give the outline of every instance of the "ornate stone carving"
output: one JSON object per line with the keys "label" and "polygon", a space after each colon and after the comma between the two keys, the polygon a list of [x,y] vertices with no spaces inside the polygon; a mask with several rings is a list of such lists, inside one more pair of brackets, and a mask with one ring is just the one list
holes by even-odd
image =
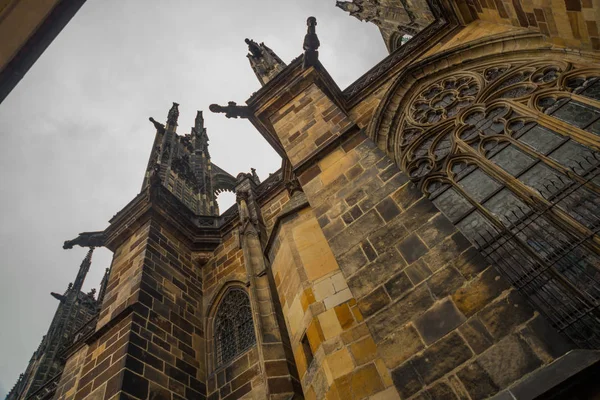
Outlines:
{"label": "ornate stone carving", "polygon": [[221,106],[217,104],[211,104],[209,107],[210,111],[214,113],[225,113],[226,118],[249,118],[252,116],[252,112],[250,111],[249,107],[245,106],[237,106],[236,102],[230,101],[227,106]]}
{"label": "ornate stone carving", "polygon": [[103,247],[105,239],[104,231],[99,231],[95,232],[84,232],[79,234],[77,238],[70,240],[64,242],[63,249],[72,249],[76,245],[83,247],[91,247],[89,248],[98,247]]}
{"label": "ornate stone carving", "polygon": [[304,39],[303,48],[305,51],[304,56],[303,67],[306,68],[310,66],[315,64],[318,60],[318,49],[320,46],[320,42],[316,34],[316,28],[317,22],[315,17],[309,17],[307,20],[307,33]]}

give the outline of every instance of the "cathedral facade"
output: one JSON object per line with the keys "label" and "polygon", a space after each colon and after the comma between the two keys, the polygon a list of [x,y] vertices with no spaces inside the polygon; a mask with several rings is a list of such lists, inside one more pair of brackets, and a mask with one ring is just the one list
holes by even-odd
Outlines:
{"label": "cathedral facade", "polygon": [[[336,3],[342,12],[378,26],[391,54],[343,91],[320,62],[317,20],[309,17],[301,55],[286,65],[267,45],[247,39],[249,61],[262,87],[243,104],[211,105],[210,111],[249,120],[282,158],[282,167],[262,183],[253,171],[232,176],[210,161],[207,131],[200,111],[189,134],[178,134],[178,105],[174,102],[164,124],[151,118],[156,134],[141,192],[110,220],[105,231],[82,233],[64,246],[106,247],[115,253],[97,307],[86,324],[64,336],[57,369],[33,390],[16,390],[11,399],[270,399],[599,399],[600,360],[600,52],[598,0],[358,0]],[[236,205],[220,214],[214,197],[223,190],[236,193]]]}

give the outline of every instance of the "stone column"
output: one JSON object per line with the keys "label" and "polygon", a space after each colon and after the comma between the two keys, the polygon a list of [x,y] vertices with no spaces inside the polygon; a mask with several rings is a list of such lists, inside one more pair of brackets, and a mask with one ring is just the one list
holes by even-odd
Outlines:
{"label": "stone column", "polygon": [[264,367],[265,391],[265,398],[274,399],[288,399],[292,396],[302,394],[285,326],[282,322],[281,308],[273,289],[272,279],[267,262],[263,254],[263,244],[260,240],[266,237],[259,208],[255,198],[255,192],[256,184],[251,176],[245,176],[238,183],[236,189],[240,220],[240,243],[243,250],[249,285],[249,291],[251,300],[256,331],[258,351],[261,363]]}

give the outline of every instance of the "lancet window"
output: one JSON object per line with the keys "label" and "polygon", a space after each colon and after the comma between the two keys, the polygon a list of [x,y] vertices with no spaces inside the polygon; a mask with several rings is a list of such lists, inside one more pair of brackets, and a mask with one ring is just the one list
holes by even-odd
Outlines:
{"label": "lancet window", "polygon": [[400,164],[436,205],[475,245],[479,247],[554,325],[582,347],[600,348],[600,319],[597,315],[600,304],[600,153],[600,71],[579,70],[568,63],[555,62],[546,64],[498,65],[481,70],[465,71],[430,84],[414,97],[400,125],[396,156]]}
{"label": "lancet window", "polygon": [[249,298],[246,292],[240,288],[232,288],[227,291],[223,298],[215,315],[214,330],[214,336],[216,352],[216,362],[217,366],[221,365],[233,359],[254,345],[256,342],[252,313]]}

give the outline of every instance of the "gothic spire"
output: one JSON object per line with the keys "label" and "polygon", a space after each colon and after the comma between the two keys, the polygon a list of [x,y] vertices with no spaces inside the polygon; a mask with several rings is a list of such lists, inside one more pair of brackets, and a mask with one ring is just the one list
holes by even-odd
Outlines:
{"label": "gothic spire", "polygon": [[174,102],[171,108],[168,113],[167,121],[167,125],[171,127],[175,127],[178,125],[177,122],[179,116],[179,112],[178,108],[179,104]]}
{"label": "gothic spire", "polygon": [[80,292],[83,285],[86,276],[88,272],[91,265],[92,255],[95,248],[91,247],[81,264],[76,278],[72,290],[76,293]]}
{"label": "gothic spire", "polygon": [[259,81],[263,86],[272,79],[287,66],[272,50],[263,43],[258,44],[254,41],[250,39],[245,39],[245,41],[248,45],[249,54],[247,54],[250,64]]}

